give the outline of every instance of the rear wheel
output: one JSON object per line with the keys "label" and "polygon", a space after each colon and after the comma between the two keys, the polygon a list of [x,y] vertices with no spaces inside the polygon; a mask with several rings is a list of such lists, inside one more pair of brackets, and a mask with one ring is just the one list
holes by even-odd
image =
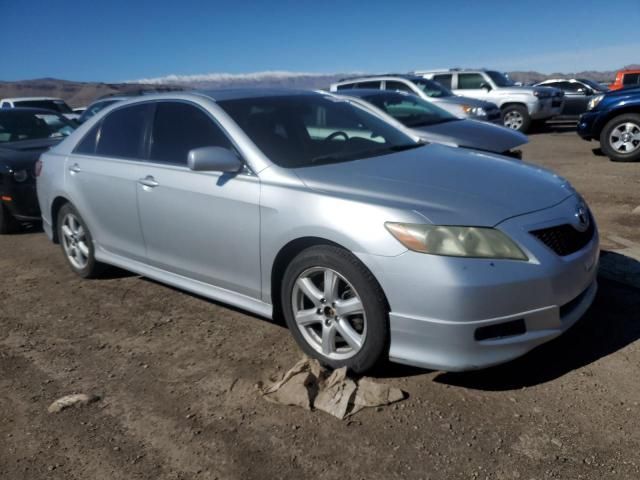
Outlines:
{"label": "rear wheel", "polygon": [[613,161],[622,162],[631,162],[640,160],[640,114],[625,114],[614,118],[607,123],[603,129],[600,136],[600,142],[602,151]]}
{"label": "rear wheel", "polygon": [[88,228],[78,212],[71,204],[67,203],[59,209],[57,221],[58,235],[66,260],[73,271],[80,276],[84,278],[92,278],[98,276],[104,270],[104,265],[95,260],[95,252],[92,238]]}
{"label": "rear wheel", "polygon": [[502,113],[504,126],[511,129],[522,132],[527,132],[531,124],[531,119],[526,107],[519,105],[509,105],[503,109]]}
{"label": "rear wheel", "polygon": [[18,230],[19,224],[11,214],[7,208],[4,204],[0,203],[0,234],[6,234],[13,233]]}
{"label": "rear wheel", "polygon": [[346,367],[357,373],[362,373],[371,368],[385,356],[389,339],[388,311],[382,290],[369,270],[351,253],[338,247],[323,245],[309,248],[296,256],[285,271],[281,299],[286,322],[295,339],[306,354],[333,368]]}

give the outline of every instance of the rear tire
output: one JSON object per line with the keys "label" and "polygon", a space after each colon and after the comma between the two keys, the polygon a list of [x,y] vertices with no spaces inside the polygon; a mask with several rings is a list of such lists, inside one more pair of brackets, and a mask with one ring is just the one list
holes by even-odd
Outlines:
{"label": "rear tire", "polygon": [[640,114],[623,114],[612,119],[606,124],[601,133],[600,138],[600,143],[602,151],[613,161],[618,162],[631,162],[640,161]]}
{"label": "rear tire", "polygon": [[503,123],[505,127],[524,133],[528,131],[531,125],[531,120],[527,108],[521,105],[509,105],[502,110]]}
{"label": "rear tire", "polygon": [[19,224],[11,214],[8,209],[5,205],[0,203],[0,234],[7,234],[14,233],[19,229]]}
{"label": "rear tire", "polygon": [[75,208],[69,202],[60,208],[57,218],[57,226],[58,236],[65,258],[71,269],[73,271],[82,278],[93,278],[97,277],[104,271],[105,265],[95,260],[95,251],[92,236],[86,224]]}
{"label": "rear tire", "polygon": [[351,253],[341,248],[327,245],[319,245],[304,250],[291,261],[284,274],[281,292],[281,304],[287,325],[296,341],[305,353],[332,368],[346,367],[356,373],[365,373],[388,355],[389,332],[388,309],[383,291],[369,270]]}

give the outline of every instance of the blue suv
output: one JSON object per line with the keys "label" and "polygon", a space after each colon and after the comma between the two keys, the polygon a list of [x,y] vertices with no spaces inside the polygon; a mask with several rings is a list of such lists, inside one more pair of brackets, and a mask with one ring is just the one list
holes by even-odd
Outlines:
{"label": "blue suv", "polygon": [[577,128],[578,134],[585,140],[599,140],[603,151],[612,161],[629,162],[640,160],[640,88],[635,88],[612,91],[595,97],[589,102],[588,111],[581,116]]}

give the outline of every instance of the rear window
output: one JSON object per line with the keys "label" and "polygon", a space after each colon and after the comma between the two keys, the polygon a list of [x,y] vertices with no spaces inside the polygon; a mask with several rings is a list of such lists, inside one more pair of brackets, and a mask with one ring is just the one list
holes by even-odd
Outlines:
{"label": "rear window", "polygon": [[118,109],[110,113],[103,119],[96,148],[96,155],[135,159],[142,159],[145,157],[144,150],[144,137],[147,121],[149,115],[153,108],[152,104],[139,104]]}
{"label": "rear window", "polygon": [[623,85],[635,85],[639,83],[640,83],[640,74],[636,73],[629,73],[624,75],[623,80]]}
{"label": "rear window", "polygon": [[14,107],[21,107],[38,108],[51,110],[56,111],[62,113],[72,113],[72,111],[68,105],[64,101],[60,100],[24,100],[20,101],[14,101]]}

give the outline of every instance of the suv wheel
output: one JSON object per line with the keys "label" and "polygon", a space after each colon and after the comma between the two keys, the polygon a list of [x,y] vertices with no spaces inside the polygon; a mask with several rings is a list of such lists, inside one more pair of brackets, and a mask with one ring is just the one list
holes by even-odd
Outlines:
{"label": "suv wheel", "polygon": [[11,214],[8,210],[6,206],[0,203],[0,234],[5,234],[14,233],[18,228],[18,223]]}
{"label": "suv wheel", "polygon": [[371,368],[387,354],[389,333],[387,308],[384,294],[372,274],[354,255],[338,247],[323,245],[309,248],[294,258],[284,274],[281,300],[286,321],[292,335],[305,353],[332,368],[346,367],[357,373],[363,373]]}
{"label": "suv wheel", "polygon": [[102,271],[104,266],[95,260],[95,252],[92,237],[88,228],[83,220],[75,208],[68,203],[60,208],[57,219],[58,236],[66,259],[70,267],[75,273],[84,278],[92,278],[98,276]]}
{"label": "suv wheel", "polygon": [[517,105],[509,105],[503,109],[503,123],[505,127],[516,130],[517,131],[524,132],[528,131],[531,123],[531,119],[525,106]]}
{"label": "suv wheel", "polygon": [[624,162],[640,161],[640,115],[636,114],[625,114],[614,118],[607,123],[601,132],[600,139],[601,148],[606,155],[613,161]]}

